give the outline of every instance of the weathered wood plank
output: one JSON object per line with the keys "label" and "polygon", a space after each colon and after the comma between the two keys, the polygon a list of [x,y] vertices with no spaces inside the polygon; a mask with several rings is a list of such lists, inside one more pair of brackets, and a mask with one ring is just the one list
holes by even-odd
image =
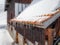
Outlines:
{"label": "weathered wood plank", "polygon": [[15,0],[15,2],[20,3],[28,4],[32,2],[32,0]]}

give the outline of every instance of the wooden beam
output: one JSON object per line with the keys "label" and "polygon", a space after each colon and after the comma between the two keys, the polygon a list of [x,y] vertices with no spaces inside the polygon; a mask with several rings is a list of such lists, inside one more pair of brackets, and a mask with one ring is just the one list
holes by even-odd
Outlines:
{"label": "wooden beam", "polygon": [[57,21],[55,26],[56,32],[56,37],[59,37],[60,35],[60,16]]}
{"label": "wooden beam", "polygon": [[15,0],[15,2],[20,3],[28,4],[32,2],[32,0]]}
{"label": "wooden beam", "polygon": [[47,31],[48,37],[48,45],[53,45],[53,39],[54,35],[53,37],[54,32],[53,34],[53,29],[51,28],[49,28],[47,29],[48,33]]}

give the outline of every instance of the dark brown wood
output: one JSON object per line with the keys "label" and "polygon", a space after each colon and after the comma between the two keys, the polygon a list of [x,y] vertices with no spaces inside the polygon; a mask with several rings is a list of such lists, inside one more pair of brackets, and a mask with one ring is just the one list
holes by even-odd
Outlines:
{"label": "dark brown wood", "polygon": [[60,35],[60,16],[58,19],[58,38]]}
{"label": "dark brown wood", "polygon": [[15,2],[19,3],[28,4],[29,4],[33,1],[31,0],[15,0]]}
{"label": "dark brown wood", "polygon": [[[23,37],[24,35],[24,44],[25,44],[27,40],[25,39],[27,39],[33,43],[34,45],[36,40],[38,43],[39,41],[39,45],[45,45],[45,30],[43,29],[31,26],[18,23],[17,24],[16,28],[15,26],[16,31],[22,35]],[[15,23],[15,25],[16,25],[16,24]]]}
{"label": "dark brown wood", "polygon": [[55,30],[56,28],[56,37],[59,37],[60,35],[60,17],[59,17],[56,23]]}
{"label": "dark brown wood", "polygon": [[48,39],[48,45],[53,45],[53,40],[54,34],[53,36],[54,33],[52,28],[49,28],[47,29],[48,33],[47,31]]}
{"label": "dark brown wood", "polygon": [[[19,22],[17,22],[18,25],[17,25],[17,27],[15,27],[17,32],[19,32],[20,34],[24,36],[24,40],[25,40],[24,42],[26,41],[26,39],[30,40],[31,42],[33,42],[33,45],[36,40],[38,42],[38,45],[45,45],[45,35],[49,36],[47,38],[48,38],[48,45],[52,45],[53,44],[54,35],[53,35],[54,33],[53,29],[51,27],[49,27],[45,30],[41,28],[33,27],[33,26],[31,26],[31,25],[29,26],[30,25],[20,24]],[[57,36],[59,36],[60,35],[60,32],[59,31],[60,30],[60,23],[57,23],[57,26],[56,27],[57,27],[56,29],[59,29],[58,31],[59,33],[57,33],[58,34]],[[60,17],[59,20],[57,22],[60,22],[59,20],[60,20]],[[45,33],[45,31],[47,32]],[[24,43],[24,44],[26,44]],[[16,24],[15,24],[16,25]],[[57,31],[57,30],[56,30]]]}
{"label": "dark brown wood", "polygon": [[[38,34],[39,37],[38,37],[39,40],[38,40],[38,45],[45,45],[45,30],[41,28],[39,30],[37,30],[38,32],[37,34]],[[39,33],[39,34],[38,34]]]}
{"label": "dark brown wood", "polygon": [[18,33],[16,31],[16,43],[20,43],[18,41]]}
{"label": "dark brown wood", "polygon": [[7,10],[7,21],[9,24],[9,21],[15,17],[15,7],[14,2],[15,4],[14,0],[12,0],[9,4],[9,6]]}

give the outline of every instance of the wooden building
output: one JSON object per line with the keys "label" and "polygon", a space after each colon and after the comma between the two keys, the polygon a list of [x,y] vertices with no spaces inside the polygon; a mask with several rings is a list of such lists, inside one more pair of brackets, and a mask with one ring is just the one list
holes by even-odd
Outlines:
{"label": "wooden building", "polygon": [[[31,45],[45,45],[46,40],[48,45],[53,45],[53,42],[56,36],[56,38],[59,37],[60,37],[60,26],[59,21],[60,23],[60,17],[51,24],[46,28],[42,28],[34,26],[35,25],[31,25],[28,23],[27,25],[23,23],[20,23],[20,21],[17,21],[13,19],[13,18],[18,16],[28,5],[33,1],[31,0],[7,0],[6,5],[7,8],[6,8],[8,12],[8,16],[7,14],[8,18],[7,16],[8,28],[9,32],[15,41],[20,45],[26,45],[24,44]],[[12,18],[13,20],[10,22],[10,21]],[[60,11],[56,12],[59,13],[60,13]],[[54,16],[56,14],[55,12]],[[56,33],[55,35],[53,34]],[[58,10],[60,10],[59,8]]]}

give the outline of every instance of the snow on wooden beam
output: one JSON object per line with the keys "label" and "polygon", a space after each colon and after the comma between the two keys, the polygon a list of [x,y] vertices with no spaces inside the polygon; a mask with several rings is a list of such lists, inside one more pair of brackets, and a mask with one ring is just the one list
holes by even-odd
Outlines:
{"label": "snow on wooden beam", "polygon": [[[42,27],[40,26],[44,27],[48,26],[44,23],[47,23],[49,25],[48,21],[49,23],[49,21],[54,22],[50,20],[54,20],[54,18],[58,16],[59,17],[60,10],[58,8],[56,11],[51,14],[43,15],[46,16],[50,16],[50,17],[46,19],[42,18],[45,19],[41,21],[35,20],[37,21],[26,21],[15,19],[13,19],[9,22],[16,22],[26,24],[30,24],[34,25],[38,27],[38,26]],[[39,18],[39,20],[40,20],[40,19]]]}
{"label": "snow on wooden beam", "polygon": [[[60,16],[60,8],[59,8],[60,6],[59,5],[60,4],[60,0],[56,0],[57,1],[53,0],[52,2],[51,0],[43,0],[36,3],[34,5],[31,5],[24,10],[23,12],[17,17],[15,19],[12,19],[17,22],[24,23],[24,24],[31,24],[39,27],[40,26],[40,27],[47,28],[52,23]],[[48,3],[46,3],[48,1],[49,2],[49,4]],[[54,4],[54,5],[51,5],[51,4]],[[44,6],[44,7],[43,6]],[[57,8],[58,8],[58,9]],[[56,10],[57,9],[57,10]]]}

